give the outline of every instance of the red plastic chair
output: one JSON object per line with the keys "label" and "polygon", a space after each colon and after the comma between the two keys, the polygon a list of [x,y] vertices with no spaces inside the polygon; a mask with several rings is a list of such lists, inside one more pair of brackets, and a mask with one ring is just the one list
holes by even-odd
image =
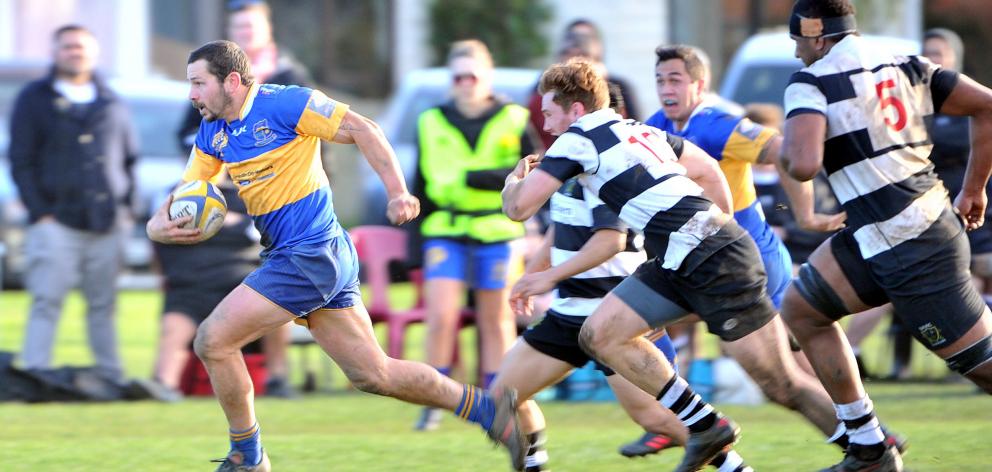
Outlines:
{"label": "red plastic chair", "polygon": [[349,233],[356,247],[359,261],[365,274],[366,281],[371,292],[371,297],[367,307],[372,323],[383,322],[387,324],[387,352],[390,357],[402,358],[406,327],[410,324],[425,321],[425,310],[419,306],[403,311],[393,310],[389,300],[390,271],[389,266],[392,261],[403,262],[407,260],[407,235],[405,231],[387,226],[361,226],[350,229]]}
{"label": "red plastic chair", "polygon": [[[417,290],[417,300],[412,308],[401,310],[394,309],[389,302],[389,293],[390,277],[389,264],[393,261],[405,262],[408,258],[406,231],[388,226],[365,225],[352,228],[349,232],[357,250],[359,261],[364,271],[371,296],[367,309],[373,322],[383,322],[387,324],[387,354],[391,357],[399,359],[403,358],[406,330],[411,323],[425,322],[426,313],[423,294],[423,276],[420,270],[411,271],[410,278]],[[461,315],[459,328],[474,322],[474,311],[466,308]],[[456,341],[455,355],[457,360],[458,345]]]}

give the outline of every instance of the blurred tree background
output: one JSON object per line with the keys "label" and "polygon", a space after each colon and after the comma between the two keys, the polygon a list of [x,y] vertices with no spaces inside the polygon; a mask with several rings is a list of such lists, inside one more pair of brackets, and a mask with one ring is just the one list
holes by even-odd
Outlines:
{"label": "blurred tree background", "polygon": [[492,53],[496,66],[509,67],[533,66],[535,60],[543,57],[548,51],[548,40],[544,33],[544,25],[551,17],[550,8],[541,0],[437,0],[430,6],[430,21],[431,27],[430,42],[436,65],[443,65],[450,45],[454,41],[466,39],[478,39],[486,43]]}

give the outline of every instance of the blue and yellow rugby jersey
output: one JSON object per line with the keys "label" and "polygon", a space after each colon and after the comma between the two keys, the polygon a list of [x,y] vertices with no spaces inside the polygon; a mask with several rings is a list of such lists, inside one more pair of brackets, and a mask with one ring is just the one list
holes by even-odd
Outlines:
{"label": "blue and yellow rugby jersey", "polygon": [[202,121],[183,177],[184,181],[214,178],[225,166],[262,237],[262,243],[270,250],[302,244],[313,244],[327,241],[341,234],[342,230],[333,211],[330,186],[320,160],[320,139],[331,140],[335,135],[348,109],[347,105],[332,100],[319,91],[303,87],[255,83],[251,88],[237,120],[229,123],[221,119],[212,122]]}
{"label": "blue and yellow rugby jersey", "polygon": [[756,124],[747,119],[724,110],[709,102],[702,102],[693,112],[683,130],[676,130],[673,122],[660,110],[650,117],[645,123],[693,142],[717,160],[728,182],[732,196],[735,220],[749,233],[763,252],[776,248],[779,241],[767,223],[756,195],[751,166],[759,159],[762,150],[771,138],[777,135],[777,131]]}

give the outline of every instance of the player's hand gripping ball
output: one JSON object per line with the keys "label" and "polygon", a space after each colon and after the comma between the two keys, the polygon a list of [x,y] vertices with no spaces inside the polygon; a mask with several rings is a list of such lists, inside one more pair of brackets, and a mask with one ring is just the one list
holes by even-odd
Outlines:
{"label": "player's hand gripping ball", "polygon": [[217,186],[207,181],[201,180],[197,180],[186,183],[173,192],[173,199],[169,209],[170,219],[174,220],[186,216],[191,216],[192,220],[181,227],[185,229],[199,229],[203,232],[200,241],[208,239],[213,236],[222,228],[227,210],[226,200]]}

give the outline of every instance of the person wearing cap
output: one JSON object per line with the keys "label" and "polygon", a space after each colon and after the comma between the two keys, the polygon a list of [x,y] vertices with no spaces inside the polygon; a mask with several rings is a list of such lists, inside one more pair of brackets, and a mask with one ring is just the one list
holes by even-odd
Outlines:
{"label": "person wearing cap", "polygon": [[[964,75],[918,56],[898,56],[864,42],[857,33],[854,8],[849,0],[796,1],[789,26],[796,54],[806,66],[791,77],[784,96],[786,119],[782,157],[778,164],[796,180],[812,180],[822,168],[847,216],[846,226],[815,250],[787,291],[781,312],[833,401],[838,418],[845,423],[850,444],[843,460],[826,471],[874,470],[879,472],[903,470],[901,454],[895,446],[886,443],[872,404],[859,377],[853,353],[837,321],[846,315],[891,302],[895,313],[927,348],[945,360],[949,367],[992,394],[992,314],[971,282],[968,267],[970,259],[966,232],[983,226],[987,203],[986,187],[992,168],[992,91]],[[951,205],[947,190],[933,171],[931,137],[925,123],[936,113],[972,117],[972,149],[961,191]]]}
{"label": "person wearing cap", "polygon": [[[525,226],[502,215],[500,195],[506,177],[520,159],[534,151],[536,139],[529,125],[527,108],[496,98],[492,89],[493,63],[488,47],[479,40],[465,40],[452,43],[447,59],[451,79],[450,100],[423,112],[417,120],[418,162],[414,179],[414,193],[423,203],[422,215],[411,229],[411,253],[422,252],[423,258],[427,335],[425,341],[427,362],[445,376],[451,374],[459,323],[466,287],[474,288],[475,323],[480,340],[479,366],[482,376],[480,383],[485,389],[494,377],[502,359],[516,335],[516,329],[507,300],[509,289],[508,280],[514,260],[510,243],[525,235]],[[429,431],[439,427],[441,410],[427,406],[415,422],[415,431]]]}

